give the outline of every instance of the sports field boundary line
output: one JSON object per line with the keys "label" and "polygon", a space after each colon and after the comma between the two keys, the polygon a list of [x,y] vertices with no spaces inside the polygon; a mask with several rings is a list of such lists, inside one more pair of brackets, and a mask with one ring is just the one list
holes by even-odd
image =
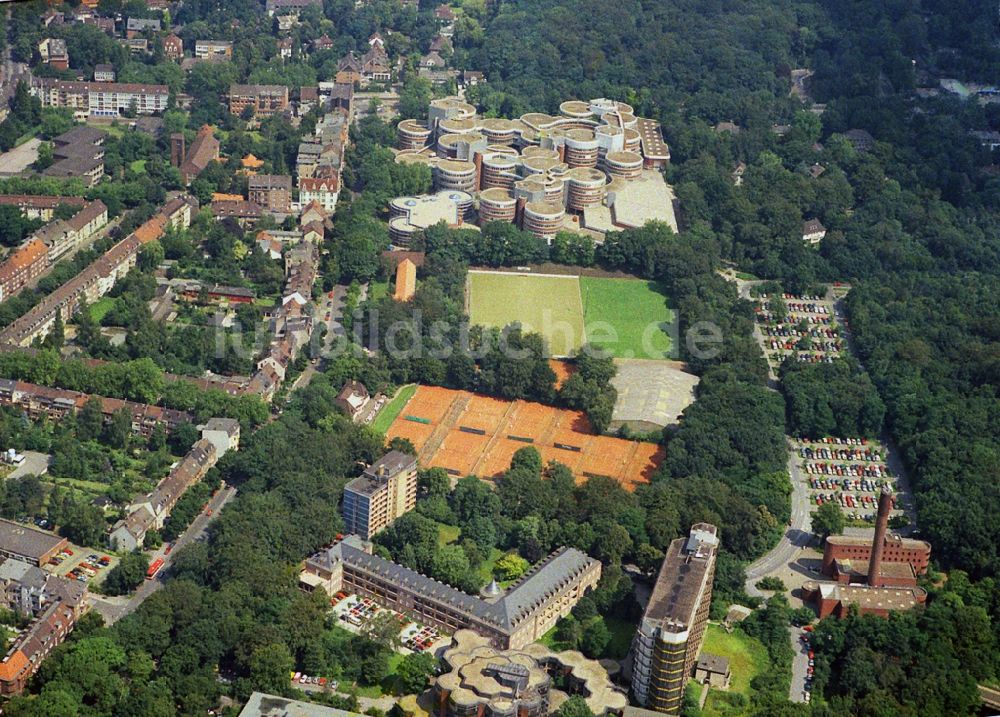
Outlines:
{"label": "sports field boundary line", "polygon": [[508,276],[520,276],[545,278],[566,279],[573,280],[579,282],[580,277],[576,275],[566,275],[542,273],[507,271],[470,269],[466,274],[486,274]]}

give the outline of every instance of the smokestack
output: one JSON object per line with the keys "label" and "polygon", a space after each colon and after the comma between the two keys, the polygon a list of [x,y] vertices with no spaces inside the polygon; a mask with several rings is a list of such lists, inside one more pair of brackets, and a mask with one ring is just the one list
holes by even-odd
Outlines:
{"label": "smokestack", "polygon": [[171,164],[175,167],[179,167],[184,162],[186,152],[185,139],[183,133],[175,133],[171,135]]}
{"label": "smokestack", "polygon": [[482,170],[483,156],[481,152],[475,151],[473,160],[476,170],[475,187],[478,192],[482,187]]}
{"label": "smokestack", "polygon": [[873,587],[882,587],[880,571],[888,523],[893,504],[892,494],[883,489],[879,497],[878,509],[871,555],[868,570],[868,584]]}

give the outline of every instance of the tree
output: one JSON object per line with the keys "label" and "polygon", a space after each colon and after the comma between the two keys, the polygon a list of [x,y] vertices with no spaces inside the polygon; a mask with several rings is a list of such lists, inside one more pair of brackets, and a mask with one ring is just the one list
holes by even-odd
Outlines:
{"label": "tree", "polygon": [[589,707],[585,698],[580,695],[573,695],[563,702],[555,713],[555,717],[594,717],[594,713]]}
{"label": "tree", "polygon": [[406,654],[395,671],[401,694],[418,694],[424,691],[428,685],[430,678],[434,675],[437,664],[433,655],[423,652]]}
{"label": "tree", "polygon": [[132,431],[132,421],[131,416],[126,409],[119,409],[112,413],[110,421],[105,425],[103,435],[103,441],[113,448],[126,448]]}
{"label": "tree", "polygon": [[287,694],[289,687],[289,674],[294,670],[294,661],[285,644],[277,641],[257,647],[251,654],[249,664],[249,677],[252,689],[278,695]]}
{"label": "tree", "polygon": [[502,581],[506,582],[513,581],[519,578],[527,571],[530,566],[527,560],[514,553],[506,553],[497,560],[494,566],[494,575]]}
{"label": "tree", "polygon": [[604,622],[603,618],[595,618],[588,623],[584,628],[581,638],[580,646],[585,655],[596,659],[602,655],[610,642],[611,638],[611,634]]}
{"label": "tree", "polygon": [[819,506],[817,510],[811,513],[811,518],[812,530],[819,538],[822,543],[829,535],[838,535],[842,533],[845,527],[845,520],[844,515],[840,508],[833,502],[826,502]]}
{"label": "tree", "polygon": [[129,593],[144,582],[149,565],[148,557],[143,553],[137,551],[125,555],[109,572],[104,583],[104,589],[110,595],[123,595]]}

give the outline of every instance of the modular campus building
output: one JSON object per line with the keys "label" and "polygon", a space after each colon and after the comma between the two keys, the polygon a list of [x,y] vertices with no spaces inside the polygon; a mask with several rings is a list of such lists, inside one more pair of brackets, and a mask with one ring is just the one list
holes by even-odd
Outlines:
{"label": "modular campus building", "polygon": [[636,117],[631,105],[602,98],[584,102],[572,100],[561,103],[559,115],[530,112],[517,119],[480,118],[473,106],[455,97],[432,100],[426,124],[409,118],[397,126],[397,162],[423,164],[431,167],[435,190],[477,196],[480,221],[510,221],[539,237],[550,239],[561,230],[598,232],[641,226],[652,220],[661,220],[677,230],[672,204],[673,196],[659,170],[669,162],[669,151],[657,121]]}
{"label": "modular campus building", "polygon": [[421,621],[449,632],[467,628],[487,638],[492,645],[501,649],[520,648],[538,639],[555,624],[558,619],[567,615],[582,597],[597,585],[601,574],[600,562],[573,548],[561,547],[535,566],[510,588],[491,597],[475,597],[425,576],[413,570],[371,554],[371,545],[354,534],[307,559],[300,575],[300,587],[308,591],[321,588],[331,595],[344,591],[372,598],[392,609],[413,616]]}

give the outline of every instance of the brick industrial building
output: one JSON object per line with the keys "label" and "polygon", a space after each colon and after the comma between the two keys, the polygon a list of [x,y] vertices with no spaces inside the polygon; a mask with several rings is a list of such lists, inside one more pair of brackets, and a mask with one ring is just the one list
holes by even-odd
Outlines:
{"label": "brick industrial building", "polygon": [[579,600],[597,585],[601,574],[600,562],[573,548],[562,547],[536,565],[515,584],[492,598],[474,597],[403,566],[371,554],[371,544],[352,534],[307,559],[300,575],[300,587],[307,591],[322,589],[331,596],[343,591],[369,597],[392,609],[449,632],[467,628],[488,639],[490,644],[501,649],[520,648],[537,640],[569,613]]}
{"label": "brick industrial building", "polygon": [[823,572],[831,581],[808,581],[802,585],[804,600],[815,603],[820,619],[832,615],[842,618],[848,615],[851,606],[856,606],[862,614],[872,614],[885,617],[892,611],[908,610],[926,601],[926,591],[917,586],[917,577],[927,572],[931,548],[929,543],[888,534],[888,522],[893,504],[892,495],[884,490],[880,495],[874,535],[871,540],[845,536],[828,536],[824,549]]}
{"label": "brick industrial building", "polygon": [[346,532],[356,534],[366,541],[389,525],[395,520],[415,507],[417,487],[417,462],[414,456],[394,450],[381,457],[360,476],[352,480],[345,486],[343,496],[343,513]]}
{"label": "brick industrial building", "polygon": [[655,585],[633,642],[632,692],[639,704],[652,710],[668,714],[678,714],[687,681],[693,676],[708,620],[719,540],[716,526],[704,523],[693,525],[688,537],[673,540],[667,550]]}

